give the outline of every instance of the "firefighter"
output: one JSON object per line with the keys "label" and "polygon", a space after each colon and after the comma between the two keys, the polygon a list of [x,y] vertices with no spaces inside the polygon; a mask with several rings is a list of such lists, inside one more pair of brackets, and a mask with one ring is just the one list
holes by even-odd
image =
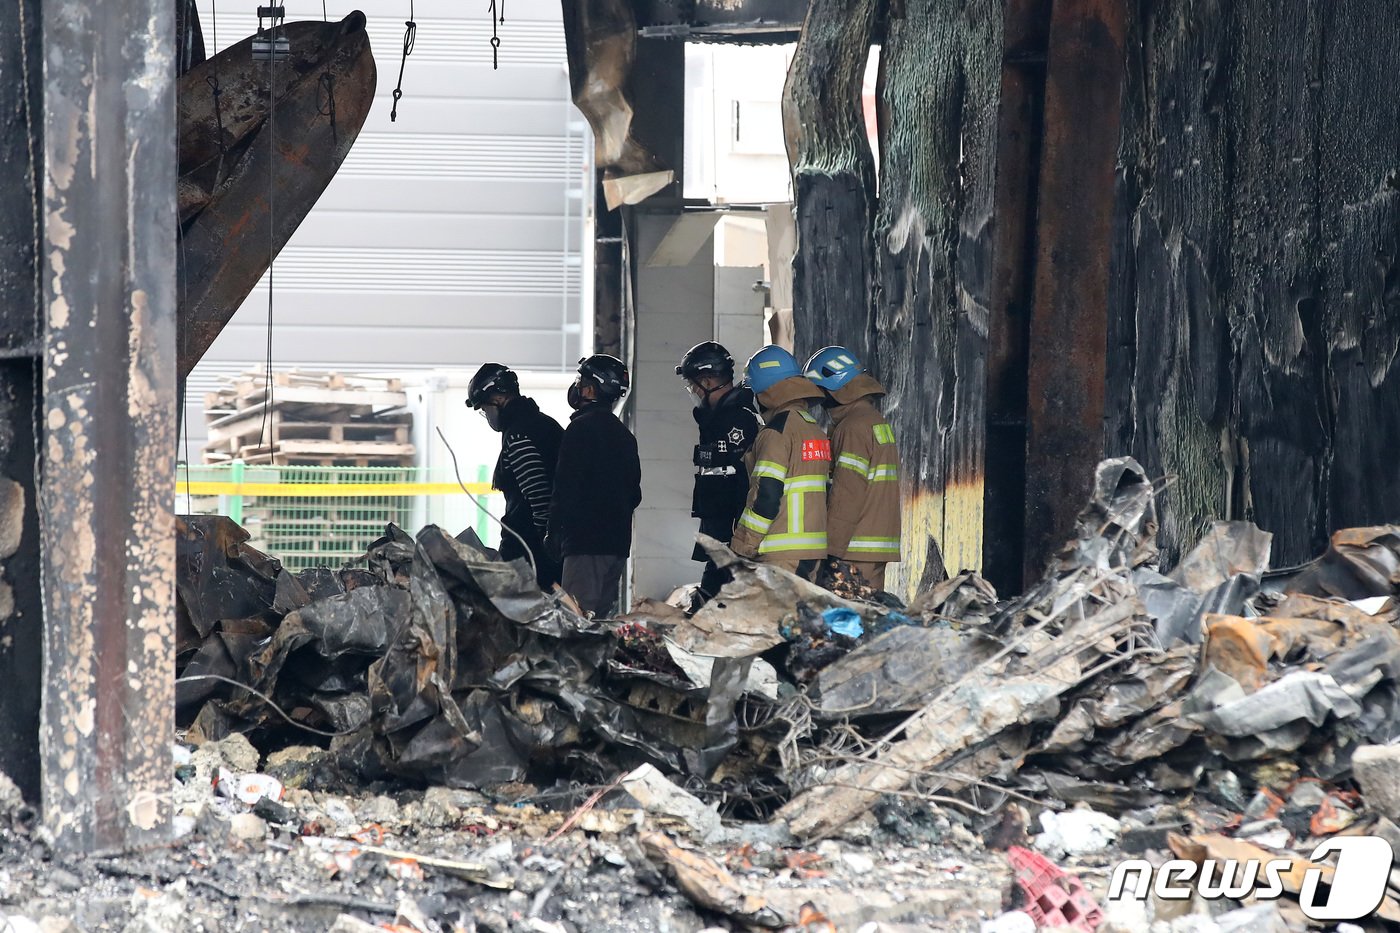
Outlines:
{"label": "firefighter", "polygon": [[534,560],[537,582],[547,592],[560,580],[560,567],[543,546],[553,493],[555,471],[563,429],[555,420],[541,411],[534,400],[521,394],[517,374],[503,364],[488,362],[481,366],[469,383],[467,405],[483,415],[491,428],[502,434],[502,443],[493,478],[493,486],[503,494],[505,507],[501,523],[511,531],[502,534],[500,552],[503,561],[523,557],[527,546]]}
{"label": "firefighter", "polygon": [[[728,544],[745,503],[749,483],[745,458],[760,428],[750,389],[734,385],[734,360],[724,346],[710,340],[690,348],[674,371],[684,380],[693,401],[693,416],[699,429],[699,443],[694,447],[693,462],[696,468],[692,500],[692,516],[699,519],[699,532]],[[714,597],[731,577],[728,571],[716,567],[697,543],[692,554],[694,560],[705,562],[696,607]]]}
{"label": "firefighter", "polygon": [[817,351],[807,363],[806,374],[825,394],[831,421],[832,475],[827,514],[828,559],[825,572],[834,572],[839,561],[845,561],[876,589],[884,589],[887,564],[901,560],[901,505],[899,489],[899,459],[892,428],[877,405],[887,390],[863,368],[854,352],[836,345]]}
{"label": "firefighter", "polygon": [[567,392],[569,404],[574,410],[560,446],[546,543],[562,561],[562,586],[587,613],[605,617],[614,612],[619,584],[631,548],[633,513],[641,502],[640,463],[636,438],[614,414],[614,408],[629,388],[630,380],[626,365],[614,357],[598,354],[580,360],[576,379]]}
{"label": "firefighter", "polygon": [[776,565],[809,579],[827,555],[826,510],[831,453],[830,443],[809,409],[811,403],[824,397],[822,391],[802,375],[802,370],[789,352],[773,345],[759,350],[746,364],[746,380],[759,404],[765,421],[747,458],[750,482],[744,508],[730,546],[737,555]]}

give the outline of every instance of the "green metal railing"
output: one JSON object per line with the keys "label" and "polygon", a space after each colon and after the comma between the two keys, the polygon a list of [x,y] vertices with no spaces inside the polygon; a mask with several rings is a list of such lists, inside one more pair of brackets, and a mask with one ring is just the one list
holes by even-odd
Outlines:
{"label": "green metal railing", "polygon": [[[359,558],[391,521],[411,532],[423,524],[438,523],[456,532],[470,525],[485,542],[493,543],[497,536],[495,521],[471,503],[454,477],[430,475],[428,470],[411,467],[356,467],[252,466],[237,461],[227,464],[177,467],[177,508],[192,514],[225,514],[248,531],[254,546],[280,559],[286,568],[295,571],[317,566],[338,567]],[[490,484],[488,466],[479,465],[466,488],[498,516],[501,504]]]}

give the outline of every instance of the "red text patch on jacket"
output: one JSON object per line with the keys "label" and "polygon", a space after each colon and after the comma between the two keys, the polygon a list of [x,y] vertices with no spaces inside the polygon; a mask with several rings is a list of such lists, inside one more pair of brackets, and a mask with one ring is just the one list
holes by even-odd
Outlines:
{"label": "red text patch on jacket", "polygon": [[802,461],[831,461],[830,443],[829,439],[804,440],[802,444],[801,457]]}

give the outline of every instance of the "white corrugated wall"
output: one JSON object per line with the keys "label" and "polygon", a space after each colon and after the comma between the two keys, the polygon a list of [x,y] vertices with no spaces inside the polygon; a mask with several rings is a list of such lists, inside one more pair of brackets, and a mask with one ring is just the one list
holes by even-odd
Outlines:
{"label": "white corrugated wall", "polygon": [[[272,323],[274,369],[329,369],[348,373],[470,367],[491,358],[532,370],[558,370],[576,362],[585,315],[580,250],[584,236],[591,142],[584,120],[570,102],[559,0],[508,0],[506,22],[500,25],[500,69],[492,70],[487,2],[415,0],[416,44],[408,59],[396,123],[389,120],[410,0],[377,0],[363,6],[379,73],[375,105],[341,170],[276,261]],[[203,398],[223,375],[265,366],[269,298],[264,278],[189,378],[187,416],[190,459],[198,463],[204,436]],[[216,11],[219,48],[257,31],[256,3],[199,1],[207,48],[213,52]],[[287,21],[322,18],[320,0],[287,1]],[[326,0],[326,13],[336,20],[357,7],[344,0]]]}

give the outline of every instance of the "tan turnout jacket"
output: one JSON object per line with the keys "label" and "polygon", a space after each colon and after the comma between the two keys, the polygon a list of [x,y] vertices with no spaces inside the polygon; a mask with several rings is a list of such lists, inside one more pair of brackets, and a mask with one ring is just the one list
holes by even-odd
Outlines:
{"label": "tan turnout jacket", "polygon": [[900,561],[901,511],[898,456],[892,428],[875,403],[886,391],[872,376],[861,374],[832,395],[840,404],[831,410],[832,479],[828,502],[828,546],[830,555],[852,562],[888,563]]}
{"label": "tan turnout jacket", "polygon": [[820,391],[805,377],[795,376],[778,383],[758,397],[765,408],[765,423],[746,458],[750,483],[745,509],[741,514],[731,545],[736,554],[752,559],[780,561],[823,559],[827,556],[827,490],[831,460],[830,442],[807,408],[813,399],[822,397]]}

